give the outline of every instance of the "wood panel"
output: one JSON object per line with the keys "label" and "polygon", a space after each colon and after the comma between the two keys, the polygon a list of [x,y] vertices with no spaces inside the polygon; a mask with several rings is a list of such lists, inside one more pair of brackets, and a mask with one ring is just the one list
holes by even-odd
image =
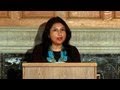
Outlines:
{"label": "wood panel", "polygon": [[11,27],[16,27],[14,26],[21,27],[27,27],[31,28],[29,27],[35,28],[33,27],[37,28],[42,24],[48,21],[49,19],[50,18],[54,16],[59,16],[64,19],[71,29],[72,28],[120,28],[120,11],[0,11],[0,26]]}
{"label": "wood panel", "polygon": [[68,14],[68,18],[90,18],[88,19],[95,18],[93,19],[97,18],[101,18],[101,13],[98,11],[69,11]]}
{"label": "wood panel", "polygon": [[10,16],[9,11],[0,11],[0,18],[10,18]]}
{"label": "wood panel", "polygon": [[120,19],[120,11],[114,11],[113,15],[114,13],[114,18],[116,19]]}
{"label": "wood panel", "polygon": [[55,12],[53,11],[22,11],[21,13],[21,17],[24,18],[49,18],[55,16]]}

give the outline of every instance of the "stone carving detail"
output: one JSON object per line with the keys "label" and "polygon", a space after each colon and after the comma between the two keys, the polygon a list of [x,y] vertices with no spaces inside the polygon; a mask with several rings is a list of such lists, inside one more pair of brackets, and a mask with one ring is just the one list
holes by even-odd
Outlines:
{"label": "stone carving detail", "polygon": [[[88,29],[82,28],[80,29],[71,29],[72,31],[72,37],[70,43],[78,48],[81,53],[98,53],[96,54],[103,53],[120,53],[120,42],[119,44],[120,38],[120,30],[118,29]],[[35,38],[37,34],[37,29],[35,28],[31,29],[27,28],[22,29],[20,28],[15,28],[11,29],[7,28],[2,28],[0,31],[0,52],[14,52],[23,53],[27,51],[27,50],[32,48],[33,47],[35,42]]]}
{"label": "stone carving detail", "polygon": [[104,20],[109,20],[113,19],[113,12],[111,11],[104,11],[104,15],[103,16]]}

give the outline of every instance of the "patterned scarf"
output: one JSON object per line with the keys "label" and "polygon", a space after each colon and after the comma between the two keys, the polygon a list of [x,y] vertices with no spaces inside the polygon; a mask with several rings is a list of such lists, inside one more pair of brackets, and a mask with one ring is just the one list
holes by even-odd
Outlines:
{"label": "patterned scarf", "polygon": [[[61,56],[60,57],[58,60],[58,62],[62,63],[60,62],[66,62],[68,57],[67,58],[67,53],[65,49],[64,51],[64,47],[62,47],[62,51],[60,53]],[[49,48],[48,53],[48,57],[47,58],[48,62],[55,63],[57,62],[54,57],[54,54],[52,50],[50,49],[52,48]]]}

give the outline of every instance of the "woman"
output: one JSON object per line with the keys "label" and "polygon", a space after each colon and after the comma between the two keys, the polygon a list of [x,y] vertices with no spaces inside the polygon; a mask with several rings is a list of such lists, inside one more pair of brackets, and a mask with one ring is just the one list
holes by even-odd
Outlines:
{"label": "woman", "polygon": [[71,37],[71,33],[70,29],[67,24],[66,24],[64,20],[63,20],[59,17],[52,17],[52,18],[47,21],[49,22],[47,22],[44,30],[42,36],[42,43],[38,45],[35,46],[33,50],[32,57],[32,62],[48,62],[52,63],[61,62],[78,62],[82,61],[80,59],[80,55],[76,47],[69,44],[70,39]]}

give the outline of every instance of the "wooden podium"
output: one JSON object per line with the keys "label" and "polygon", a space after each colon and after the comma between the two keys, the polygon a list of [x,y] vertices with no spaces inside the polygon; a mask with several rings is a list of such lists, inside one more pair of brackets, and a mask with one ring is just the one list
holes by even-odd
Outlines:
{"label": "wooden podium", "polygon": [[22,65],[23,73],[23,79],[97,79],[97,64],[95,63],[25,63],[25,61]]}

